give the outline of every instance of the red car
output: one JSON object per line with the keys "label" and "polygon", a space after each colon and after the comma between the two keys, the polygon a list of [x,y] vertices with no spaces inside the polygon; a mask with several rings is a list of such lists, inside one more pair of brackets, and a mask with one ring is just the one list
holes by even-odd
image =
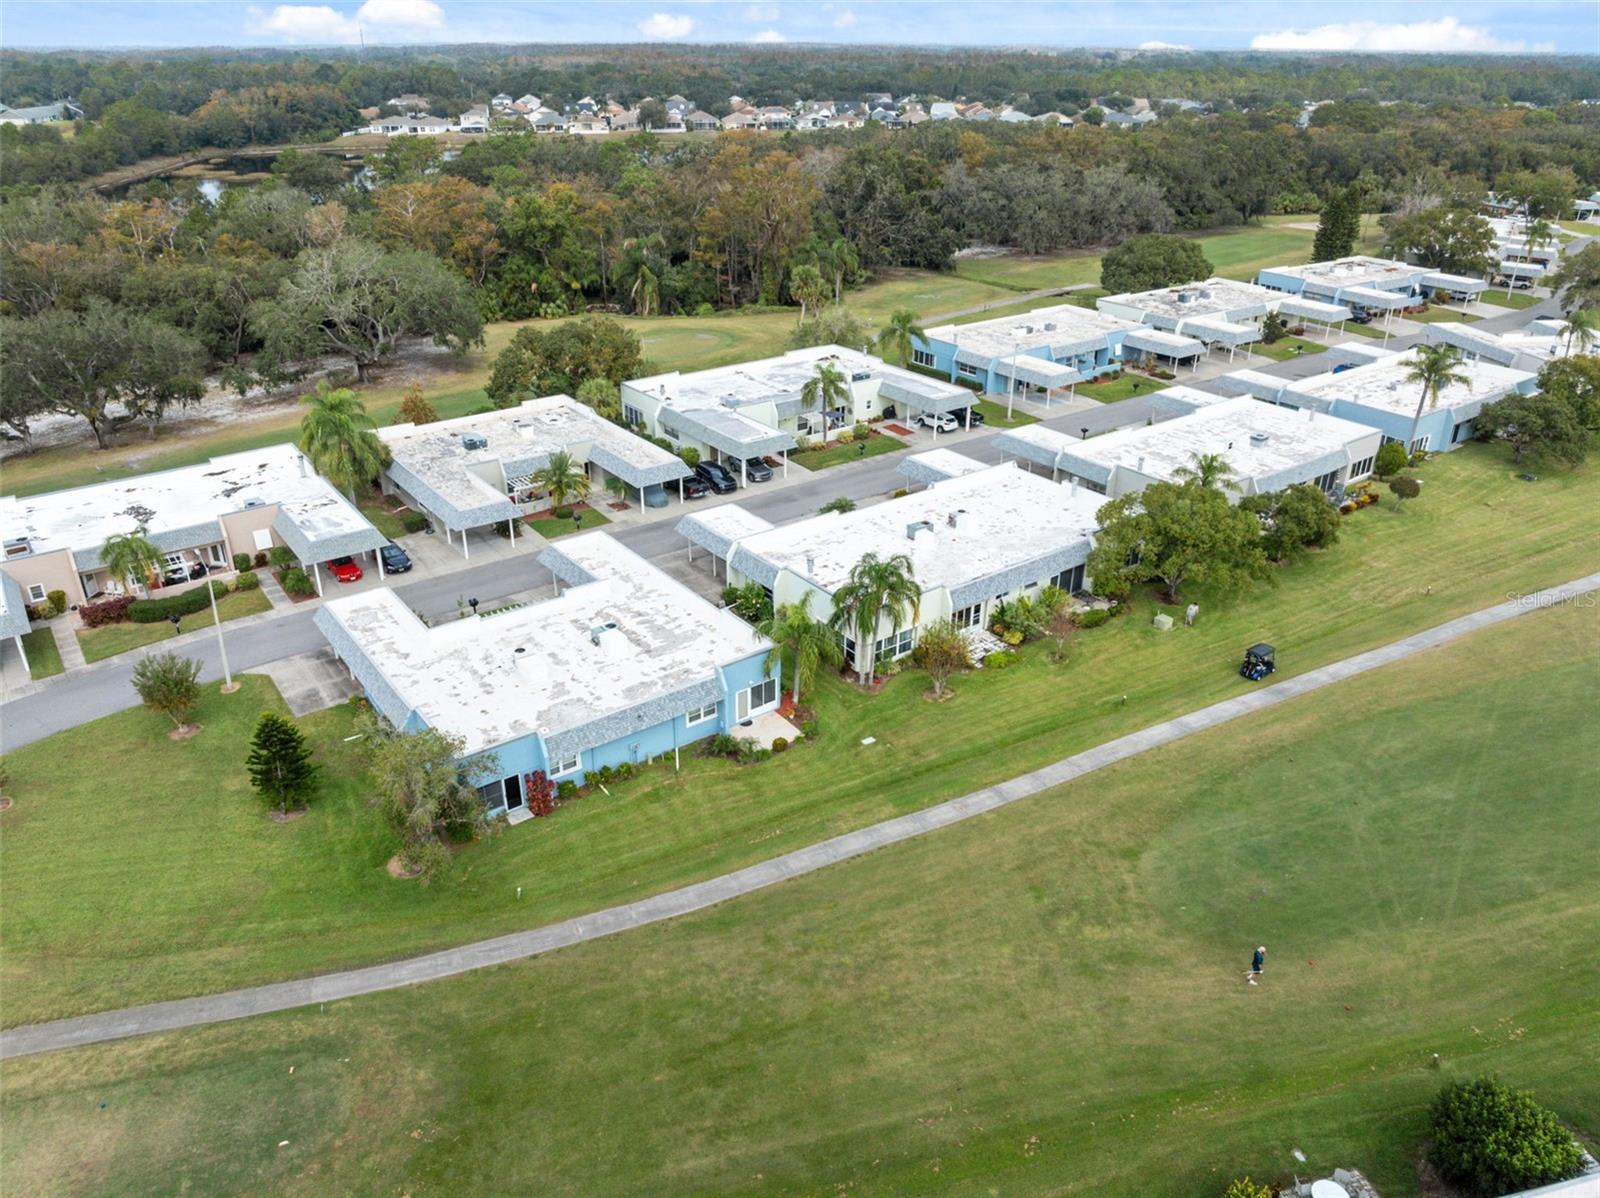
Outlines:
{"label": "red car", "polygon": [[338,581],[345,583],[354,582],[363,578],[363,570],[349,555],[331,560],[328,564],[331,572]]}

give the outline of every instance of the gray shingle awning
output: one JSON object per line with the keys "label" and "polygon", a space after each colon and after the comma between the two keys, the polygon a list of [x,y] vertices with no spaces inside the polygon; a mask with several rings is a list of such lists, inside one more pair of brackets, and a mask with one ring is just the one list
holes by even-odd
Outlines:
{"label": "gray shingle awning", "polygon": [[1414,301],[1409,294],[1402,292],[1392,292],[1364,286],[1354,286],[1340,289],[1337,298],[1341,301],[1351,301],[1355,304],[1363,307],[1378,308],[1391,311],[1410,306]]}
{"label": "gray shingle awning", "polygon": [[630,462],[604,445],[596,444],[591,447],[588,460],[616,477],[637,488],[664,483],[689,476],[693,473],[675,454],[670,461],[665,460],[647,465]]}
{"label": "gray shingle awning", "polygon": [[[707,677],[665,694],[655,696],[625,709],[613,712],[572,728],[547,734],[543,737],[549,759],[553,761],[566,759],[588,750],[641,733],[693,710],[709,706],[723,700],[722,688],[713,673]],[[709,672],[714,669],[714,664],[708,661],[706,667]]]}
{"label": "gray shingle awning", "polygon": [[952,450],[944,449],[934,449],[906,456],[897,467],[897,472],[913,482],[928,485],[988,469],[986,464]]}
{"label": "gray shingle awning", "polygon": [[450,529],[463,530],[517,518],[520,514],[519,508],[507,497],[490,499],[486,488],[483,504],[462,508],[446,498],[399,461],[392,461],[386,472],[391,480]]}
{"label": "gray shingle awning", "polygon": [[968,388],[932,379],[915,381],[886,378],[879,385],[879,398],[925,412],[946,412],[963,409],[975,402],[975,396]]}
{"label": "gray shingle awning", "polygon": [[770,427],[730,409],[702,408],[689,411],[671,411],[665,415],[667,422],[723,453],[736,458],[745,458],[794,449],[797,444],[794,435],[786,431]]}
{"label": "gray shingle awning", "polygon": [[25,635],[32,628],[26,612],[26,599],[19,585],[8,575],[0,573],[0,637],[13,637]]}
{"label": "gray shingle awning", "polygon": [[1501,261],[1498,267],[1500,273],[1509,277],[1539,278],[1547,272],[1544,267],[1533,263],[1510,261]]}
{"label": "gray shingle awning", "polygon": [[999,594],[1008,593],[1024,586],[1046,582],[1056,575],[1086,562],[1091,546],[1090,538],[1085,537],[1078,542],[1002,571],[972,580],[950,589],[952,609],[959,609]]}
{"label": "gray shingle awning", "polygon": [[1147,328],[1140,328],[1128,332],[1123,339],[1124,348],[1130,348],[1174,359],[1182,359],[1201,356],[1207,351],[1201,342],[1189,337]]}
{"label": "gray shingle awning", "polygon": [[1443,272],[1434,272],[1424,275],[1423,282],[1427,287],[1472,295],[1476,295],[1488,289],[1488,284],[1482,279]]}
{"label": "gray shingle awning", "polygon": [[407,728],[413,711],[357,642],[328,608],[323,607],[313,612],[313,621],[332,647],[338,657],[350,670],[362,687],[368,699],[383,717],[398,730]]}
{"label": "gray shingle awning", "polygon": [[552,545],[541,552],[538,556],[537,561],[551,571],[557,578],[571,586],[580,586],[596,581],[596,576],[574,559],[570,557],[557,546]]}
{"label": "gray shingle awning", "polygon": [[1018,382],[1048,389],[1070,385],[1084,379],[1082,373],[1069,365],[1027,355],[1013,359],[1005,359],[996,365],[998,373],[1009,380],[1014,376]]}
{"label": "gray shingle awning", "polygon": [[338,498],[337,502],[343,510],[331,510],[328,502],[311,505],[283,505],[273,523],[273,529],[294,552],[302,563],[321,562],[380,548],[389,540],[347,503]]}
{"label": "gray shingle awning", "polygon": [[993,440],[992,444],[1004,454],[1053,470],[1057,466],[1061,454],[1069,439],[1068,435],[1042,425],[1030,425],[1000,433]]}
{"label": "gray shingle awning", "polygon": [[1397,351],[1385,348],[1381,345],[1358,342],[1349,342],[1343,344],[1330,346],[1324,351],[1323,360],[1335,365],[1366,365],[1393,356]]}
{"label": "gray shingle awning", "polygon": [[734,545],[742,539],[770,530],[774,525],[737,504],[727,504],[680,518],[674,530],[694,544],[725,560]]}
{"label": "gray shingle awning", "polygon": [[1224,394],[1232,396],[1250,396],[1275,402],[1290,384],[1291,380],[1253,370],[1240,370],[1218,376],[1209,385]]}
{"label": "gray shingle awning", "polygon": [[1218,316],[1208,316],[1188,319],[1180,322],[1177,331],[1181,334],[1197,338],[1203,342],[1220,344],[1234,347],[1260,340],[1263,333],[1258,326],[1248,323],[1236,323]]}
{"label": "gray shingle awning", "polygon": [[1519,356],[1519,350],[1503,345],[1497,338],[1476,332],[1468,325],[1453,322],[1426,324],[1423,334],[1433,342],[1452,345],[1492,362],[1508,366],[1512,365]]}
{"label": "gray shingle awning", "polygon": [[[224,540],[220,522],[215,519],[180,528],[170,529],[146,533],[147,538],[159,550],[166,553],[195,548]],[[101,547],[97,546],[86,549],[74,551],[72,555],[75,567],[81,570],[92,570],[103,564],[101,560]]]}

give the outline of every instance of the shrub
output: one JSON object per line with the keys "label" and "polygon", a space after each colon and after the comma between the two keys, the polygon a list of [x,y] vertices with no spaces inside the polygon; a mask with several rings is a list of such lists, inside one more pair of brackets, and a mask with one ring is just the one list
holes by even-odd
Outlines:
{"label": "shrub", "polygon": [[212,591],[220,598],[228,593],[228,587],[220,581],[210,580],[206,585],[165,597],[136,600],[128,606],[127,618],[134,623],[157,623],[169,619],[175,615],[181,617],[204,610],[210,605]]}
{"label": "shrub", "polygon": [[283,572],[280,578],[280,583],[284,591],[290,596],[307,596],[315,593],[315,585],[307,574],[296,566]]}
{"label": "shrub", "polygon": [[58,614],[65,611],[67,606],[67,596],[65,591],[57,589],[47,592],[47,598],[55,613]]}
{"label": "shrub", "polygon": [[815,717],[801,721],[800,730],[805,737],[814,739],[820,733],[820,727],[819,722]]}
{"label": "shrub", "polygon": [[1101,608],[1096,608],[1075,613],[1074,621],[1080,629],[1090,629],[1098,627],[1108,622],[1112,614],[1111,609]]}
{"label": "shrub", "polygon": [[700,756],[711,757],[736,757],[739,752],[739,743],[737,739],[726,733],[716,733],[702,740],[697,751]]}
{"label": "shrub", "polygon": [[1404,446],[1399,441],[1389,441],[1380,446],[1375,458],[1374,473],[1380,477],[1388,477],[1399,473],[1408,464],[1409,458]]}
{"label": "shrub", "polygon": [[678,455],[685,465],[692,469],[700,463],[701,455],[697,449],[691,446],[684,446],[677,450]]}
{"label": "shrub", "polygon": [[724,605],[745,621],[756,625],[773,617],[772,599],[760,584],[752,582],[741,586],[729,586],[724,588],[721,595]]}
{"label": "shrub", "polygon": [[982,664],[986,667],[1001,670],[1007,668],[1016,662],[1018,654],[1010,650],[990,652],[984,659]]}
{"label": "shrub", "polygon": [[901,498],[907,496],[910,491],[906,488],[900,488],[893,492],[893,498]]}
{"label": "shrub", "polygon": [[247,553],[240,552],[232,554],[232,563],[235,570],[241,572],[250,570],[252,566],[252,557]]}
{"label": "shrub", "polygon": [[80,606],[78,615],[88,629],[122,622],[127,619],[128,609],[134,601],[133,596],[123,595]]}
{"label": "shrub", "polygon": [[234,581],[234,589],[241,592],[255,590],[260,586],[258,574],[247,570],[239,573]]}
{"label": "shrub", "polygon": [[853,429],[845,428],[838,431],[835,438],[838,444],[845,445],[853,443],[856,439],[856,434]]}
{"label": "shrub", "polygon": [[268,552],[269,564],[276,569],[283,569],[295,564],[297,559],[292,549],[286,546],[273,546]]}
{"label": "shrub", "polygon": [[270,563],[268,554],[264,551],[257,551],[252,560],[253,567],[257,569],[267,568]]}
{"label": "shrub", "polygon": [[1233,1180],[1223,1192],[1222,1198],[1273,1198],[1273,1191],[1269,1186],[1254,1182],[1247,1175],[1246,1178]]}
{"label": "shrub", "polygon": [[524,778],[524,799],[530,814],[536,817],[547,816],[555,810],[559,791],[543,770],[527,773]]}
{"label": "shrub", "polygon": [[552,513],[555,518],[564,520],[571,519],[573,515],[573,507],[564,505],[552,508]]}
{"label": "shrub", "polygon": [[1268,313],[1262,324],[1262,340],[1267,344],[1273,344],[1285,337],[1288,332],[1285,322],[1277,312]]}
{"label": "shrub", "polygon": [[616,775],[619,781],[626,781],[631,779],[637,770],[635,766],[632,762],[626,761],[619,764],[616,768]]}
{"label": "shrub", "polygon": [[819,514],[834,512],[847,513],[856,510],[857,505],[854,500],[844,496],[840,496],[824,504],[819,510]]}
{"label": "shrub", "polygon": [[421,532],[427,528],[429,523],[427,516],[423,513],[410,509],[406,509],[397,514],[403,529],[408,533],[416,533]]}
{"label": "shrub", "polygon": [[558,801],[565,802],[576,797],[578,792],[578,786],[576,782],[570,779],[564,779],[556,784],[556,793]]}
{"label": "shrub", "polygon": [[1486,1198],[1547,1184],[1576,1174],[1581,1166],[1582,1150],[1554,1113],[1536,1103],[1530,1093],[1513,1090],[1490,1077],[1448,1084],[1434,1099],[1429,1113],[1433,1161],[1446,1181]]}
{"label": "shrub", "polygon": [[1388,485],[1391,493],[1395,495],[1397,507],[1406,500],[1415,498],[1421,493],[1421,485],[1417,480],[1408,476],[1397,476],[1390,481]]}
{"label": "shrub", "polygon": [[27,619],[32,622],[48,620],[58,613],[47,602],[42,604],[25,604],[24,610]]}
{"label": "shrub", "polygon": [[857,421],[852,428],[853,435],[856,440],[865,440],[870,436],[872,431],[867,421]]}
{"label": "shrub", "polygon": [[789,746],[788,739],[781,737],[775,737],[771,745],[771,751],[774,753],[780,753],[786,751]]}
{"label": "shrub", "polygon": [[200,661],[171,653],[160,653],[141,658],[133,668],[131,682],[144,705],[167,716],[181,729],[201,696],[197,679],[201,666]]}

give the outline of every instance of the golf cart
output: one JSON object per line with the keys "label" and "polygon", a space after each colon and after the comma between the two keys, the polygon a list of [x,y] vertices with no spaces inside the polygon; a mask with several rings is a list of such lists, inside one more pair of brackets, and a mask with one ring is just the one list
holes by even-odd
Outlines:
{"label": "golf cart", "polygon": [[1239,669],[1240,676],[1251,681],[1260,681],[1275,671],[1275,651],[1273,646],[1263,643],[1258,643],[1245,650],[1244,660]]}

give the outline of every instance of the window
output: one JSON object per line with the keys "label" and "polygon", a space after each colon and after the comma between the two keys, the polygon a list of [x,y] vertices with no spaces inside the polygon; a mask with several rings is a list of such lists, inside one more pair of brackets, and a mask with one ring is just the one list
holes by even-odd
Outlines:
{"label": "window", "polygon": [[637,408],[629,404],[624,404],[622,408],[623,423],[631,428],[643,427],[644,423],[642,412]]}
{"label": "window", "polygon": [[1452,429],[1451,444],[1457,444],[1472,437],[1474,421],[1469,420],[1455,424]]}
{"label": "window", "polygon": [[679,434],[676,428],[662,419],[658,419],[662,435],[670,439],[675,440],[679,439]]}
{"label": "window", "polygon": [[224,546],[218,542],[208,546],[209,561],[211,565],[221,567],[228,564],[225,555]]}
{"label": "window", "polygon": [[897,659],[910,653],[914,645],[914,629],[907,628],[894,635],[878,640],[875,646],[875,655],[878,660],[885,658]]}
{"label": "window", "polygon": [[971,628],[980,627],[982,620],[982,603],[977,603],[961,609],[955,612],[951,618],[957,628]]}
{"label": "window", "polygon": [[912,357],[914,363],[926,367],[935,367],[935,362],[934,355],[930,352],[925,350],[914,349]]}
{"label": "window", "polygon": [[551,765],[549,776],[555,777],[577,771],[581,764],[581,754],[575,754],[570,757],[556,760]]}
{"label": "window", "polygon": [[753,710],[773,704],[777,699],[777,679],[769,678],[748,688],[749,708]]}
{"label": "window", "polygon": [[979,374],[978,368],[965,363],[957,363],[957,372],[963,375],[976,378]]}
{"label": "window", "polygon": [[28,594],[28,598],[31,603],[43,603],[47,598],[46,588],[41,584],[35,583],[29,585]]}
{"label": "window", "polygon": [[694,726],[715,718],[718,710],[718,705],[715,701],[700,708],[692,709],[685,714],[685,722],[687,726]]}
{"label": "window", "polygon": [[1415,454],[1426,450],[1429,442],[1429,436],[1424,435],[1411,443],[1409,452]]}
{"label": "window", "polygon": [[186,568],[187,564],[184,556],[182,552],[165,553],[165,563],[170,568]]}
{"label": "window", "polygon": [[1057,574],[1050,579],[1050,585],[1057,587],[1069,594],[1081,591],[1083,587],[1085,567],[1082,563]]}
{"label": "window", "polygon": [[1325,473],[1311,481],[1325,493],[1331,493],[1338,484],[1338,470]]}
{"label": "window", "polygon": [[1375,458],[1370,456],[1353,464],[1350,469],[1348,477],[1353,481],[1370,474],[1375,463]]}

